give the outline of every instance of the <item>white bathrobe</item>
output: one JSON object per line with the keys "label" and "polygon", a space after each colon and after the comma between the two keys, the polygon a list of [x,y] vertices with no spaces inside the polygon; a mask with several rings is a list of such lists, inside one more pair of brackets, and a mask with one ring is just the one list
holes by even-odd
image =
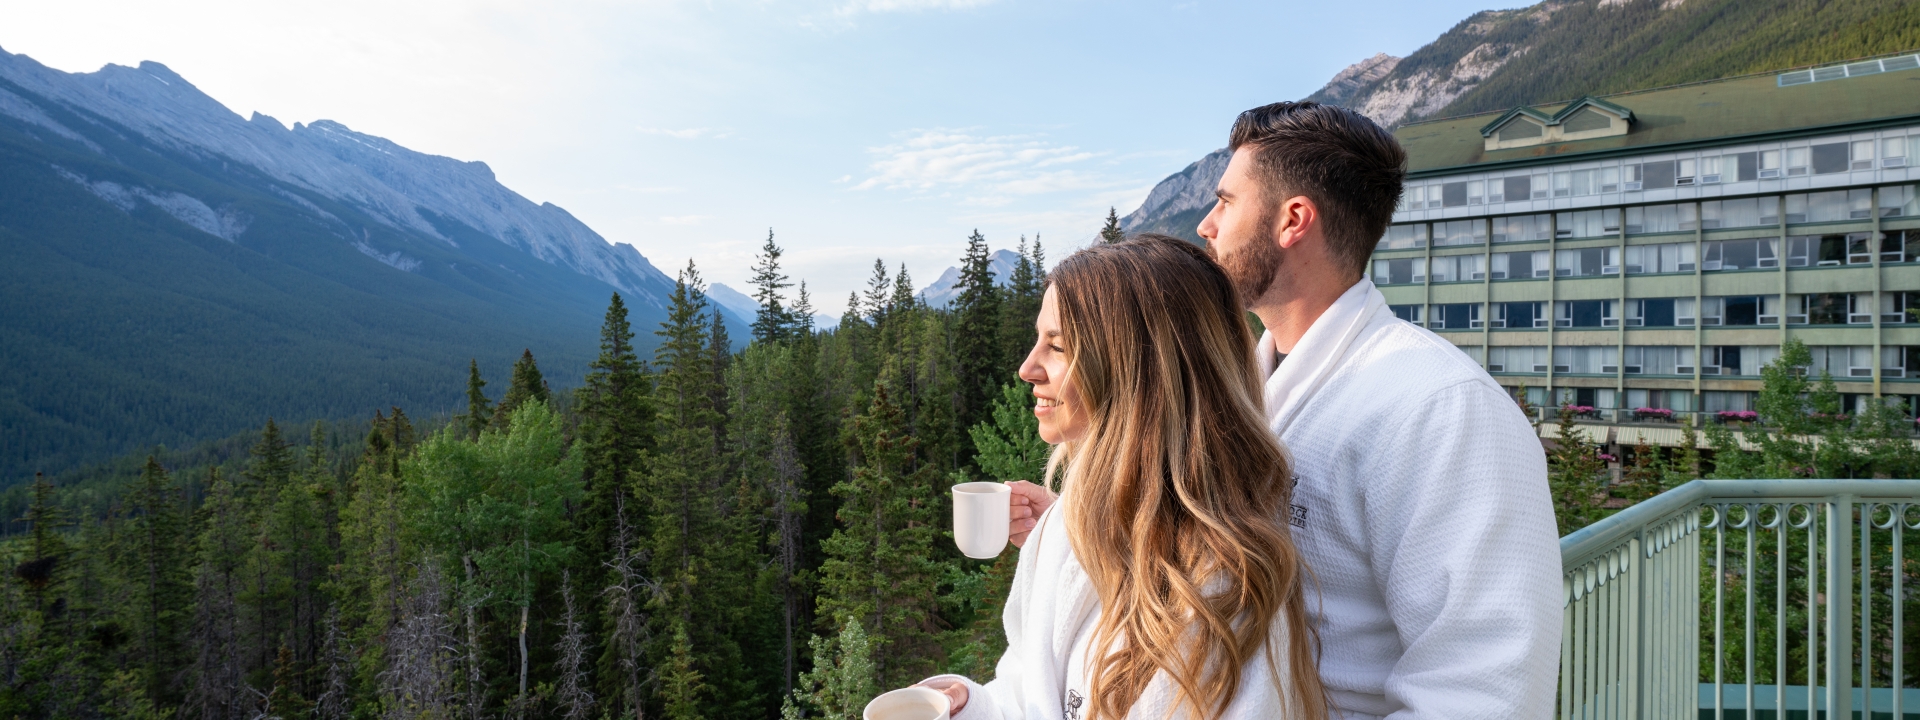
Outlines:
{"label": "white bathrobe", "polygon": [[[1009,645],[996,667],[996,677],[984,685],[958,675],[938,675],[925,682],[962,681],[969,689],[969,702],[952,720],[1082,720],[1089,715],[1087,654],[1099,615],[1099,603],[1089,579],[1072,550],[1063,519],[1064,504],[1056,502],[1046,510],[1020,550],[1019,563],[1002,617]],[[1284,624],[1277,622],[1271,647],[1283,652],[1272,664],[1264,650],[1244,667],[1239,691],[1221,720],[1284,720],[1291,717],[1282,690],[1272,679],[1290,677],[1284,650],[1287,640]],[[1181,704],[1179,716],[1173,715],[1175,695],[1171,681],[1162,672],[1152,679],[1126,715],[1134,720],[1157,720],[1191,716],[1191,705]]]}
{"label": "white bathrobe", "polygon": [[1321,673],[1337,717],[1406,719],[1548,718],[1555,696],[1563,598],[1560,558],[1542,448],[1516,404],[1473,360],[1441,337],[1394,317],[1371,282],[1363,278],[1318,319],[1279,365],[1270,333],[1258,345],[1270,425],[1289,450],[1295,476],[1294,539],[1320,583],[1320,604],[1308,597],[1322,645]]}

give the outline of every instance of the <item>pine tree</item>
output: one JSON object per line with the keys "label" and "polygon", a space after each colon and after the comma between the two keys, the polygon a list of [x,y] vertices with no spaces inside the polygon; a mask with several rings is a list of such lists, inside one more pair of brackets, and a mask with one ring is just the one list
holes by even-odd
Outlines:
{"label": "pine tree", "polygon": [[782,720],[798,720],[810,716],[806,711],[811,708],[822,720],[859,720],[865,704],[878,693],[877,675],[872,656],[873,646],[859,619],[846,620],[837,635],[813,637],[809,643],[813,653],[812,672],[802,674],[799,687],[794,690],[782,708]]}
{"label": "pine tree", "polygon": [[1109,244],[1118,242],[1125,239],[1125,233],[1121,228],[1115,209],[1110,207],[1109,215],[1100,233],[1101,242]]}
{"label": "pine tree", "polygon": [[509,389],[496,407],[491,426],[496,429],[505,429],[513,412],[526,402],[536,400],[544,404],[551,404],[550,391],[530,350],[525,349],[521,358],[513,365]]}
{"label": "pine tree", "polygon": [[798,297],[792,311],[792,325],[791,329],[794,336],[802,338],[810,338],[815,328],[814,310],[805,281],[799,283]]}
{"label": "pine tree", "polygon": [[217,467],[210,469],[196,550],[198,557],[195,572],[192,684],[185,708],[194,716],[214,720],[237,720],[254,717],[254,692],[245,679],[239,600],[244,583],[242,559],[248,546],[246,511],[232,484],[221,476]]}
{"label": "pine tree", "polygon": [[774,241],[774,234],[770,227],[768,236],[760,254],[756,256],[751,283],[755,289],[754,297],[760,304],[752,329],[753,340],[757,342],[773,342],[787,339],[791,334],[796,319],[784,306],[784,298],[781,291],[792,285],[787,282],[788,277],[780,272],[779,260],[783,251]]}
{"label": "pine tree", "polygon": [[290,445],[283,437],[274,420],[270,417],[262,430],[260,440],[251,448],[252,462],[248,471],[249,477],[270,496],[292,479],[295,471],[295,461]]}
{"label": "pine tree", "polygon": [[707,694],[702,674],[697,670],[692,644],[684,623],[675,623],[672,627],[672,641],[669,658],[661,674],[662,696],[668,720],[699,720],[704,717],[700,710],[703,696]]}
{"label": "pine tree", "polygon": [[838,530],[822,545],[828,559],[822,564],[818,613],[842,625],[855,619],[871,629],[876,676],[884,686],[908,685],[932,669],[937,647],[931,631],[936,613],[934,601],[938,570],[932,558],[934,525],[937,518],[929,491],[937,476],[931,467],[916,462],[917,439],[906,430],[903,414],[890,398],[887,386],[877,384],[869,411],[853,420],[846,443],[857,459],[850,477],[832,489],[841,500]]}
{"label": "pine tree", "polygon": [[1555,506],[1555,513],[1560,535],[1564,536],[1600,519],[1606,484],[1606,466],[1592,445],[1585,442],[1571,412],[1564,406],[1559,414],[1558,432],[1554,448],[1548,451],[1549,483]]}
{"label": "pine tree", "polygon": [[1000,338],[1002,347],[999,363],[1010,374],[1017,375],[1018,369],[1034,344],[1034,324],[1038,316],[1043,294],[1044,269],[1039,266],[1039,249],[1037,237],[1031,251],[1023,235],[1018,247],[1019,257],[1010,275],[1003,305]]}
{"label": "pine tree", "polygon": [[131,542],[128,573],[135,583],[136,606],[135,617],[141,656],[140,678],[146,699],[158,705],[172,704],[176,698],[178,672],[185,664],[182,655],[187,610],[192,597],[187,561],[188,523],[179,488],[153,455],[149,455],[136,487],[126,500]]}
{"label": "pine tree", "polygon": [[878,326],[883,322],[889,305],[888,300],[892,285],[888,277],[884,261],[876,257],[873,269],[864,298],[864,314],[873,325]]}
{"label": "pine tree", "polygon": [[[609,576],[604,558],[631,551],[617,545],[616,530],[636,522],[626,499],[634,494],[634,475],[641,470],[643,455],[653,447],[654,421],[650,382],[632,344],[634,337],[622,297],[613,294],[601,331],[600,353],[575,396],[580,420],[577,435],[584,465],[585,501],[575,519],[576,545],[582,552],[576,568],[581,576],[596,584],[627,586],[621,580]],[[601,659],[599,673],[609,701],[620,699],[621,658],[611,654]],[[612,618],[603,626],[591,612],[585,621],[589,636],[603,637],[610,654],[619,644]]]}
{"label": "pine tree", "polygon": [[991,266],[990,251],[983,237],[976,229],[969,238],[956,287],[960,291],[952,306],[953,329],[951,341],[957,368],[958,399],[957,420],[962,427],[970,426],[986,416],[989,399],[996,393],[1004,378],[1015,373],[1016,368],[1007,366],[1002,358],[999,335],[1001,328],[1001,298]]}
{"label": "pine tree", "polygon": [[58,565],[66,551],[66,545],[58,530],[64,523],[65,514],[56,502],[53,486],[42,473],[36,473],[31,492],[33,500],[27,512],[20,520],[31,524],[31,541],[28,560],[16,568],[15,575],[25,582],[34,595],[35,610],[43,610],[45,597],[52,588],[58,576]]}
{"label": "pine tree", "polygon": [[554,700],[567,720],[585,720],[590,717],[595,702],[589,687],[588,669],[585,659],[587,652],[587,636],[576,609],[570,572],[563,572],[561,584],[564,613],[557,624],[561,630],[561,637],[555,648],[557,659],[555,670],[559,675]]}
{"label": "pine tree", "polygon": [[[477,439],[480,433],[489,426],[493,415],[489,400],[482,390],[487,383],[481,377],[477,367],[477,359],[470,359],[470,370],[467,385],[467,395],[468,407],[463,419],[470,439]],[[616,293],[615,298],[617,303],[618,297]]]}

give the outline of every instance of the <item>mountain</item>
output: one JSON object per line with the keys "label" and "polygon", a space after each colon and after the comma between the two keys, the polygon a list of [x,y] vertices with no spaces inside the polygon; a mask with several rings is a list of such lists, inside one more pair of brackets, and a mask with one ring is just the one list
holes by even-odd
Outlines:
{"label": "mountain", "polygon": [[[921,291],[918,295],[931,307],[945,307],[959,296],[959,290],[956,286],[960,279],[960,269],[956,267],[949,267],[936,280]],[[994,285],[1003,287],[1010,284],[1013,270],[1020,260],[1020,255],[1014,251],[1002,249],[992,253],[989,258],[989,267],[994,277]]]}
{"label": "mountain", "polygon": [[[1347,68],[1306,99],[1349,106],[1392,129],[1413,122],[1612,93],[1768,71],[1920,48],[1920,5],[1905,0],[1547,0],[1527,8],[1477,12],[1403,59],[1379,53]],[[1211,192],[1225,166],[1224,151],[1216,151],[1157,185],[1142,206],[1121,220],[1125,230],[1169,232],[1199,242],[1194,227],[1212,202]]]}
{"label": "mountain", "polygon": [[597,329],[611,293],[625,296],[639,343],[649,349],[674,282],[629,245],[613,245],[557,205],[534,203],[500,184],[485,164],[423,154],[327,120],[287,127],[267,116],[240,117],[158,62],[68,74],[0,49],[0,254],[0,355],[8,371],[0,385],[0,483],[143,447],[222,437],[273,416],[284,423],[362,415],[393,404],[423,416],[463,408],[465,364],[477,357],[495,395],[504,390],[507,366],[525,347],[534,351],[552,385],[575,383],[597,351]]}

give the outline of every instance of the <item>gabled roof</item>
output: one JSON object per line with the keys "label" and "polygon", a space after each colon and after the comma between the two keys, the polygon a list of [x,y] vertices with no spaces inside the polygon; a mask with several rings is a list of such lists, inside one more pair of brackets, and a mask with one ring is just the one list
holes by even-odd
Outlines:
{"label": "gabled roof", "polygon": [[1620,105],[1592,96],[1584,96],[1571,102],[1557,112],[1550,114],[1528,106],[1516,107],[1500,115],[1492,122],[1482,127],[1480,133],[1482,137],[1489,137],[1501,127],[1517,116],[1524,115],[1535,119],[1548,126],[1559,125],[1581,109],[1588,106],[1598,107],[1614,114],[1631,123],[1634,118],[1631,110]]}

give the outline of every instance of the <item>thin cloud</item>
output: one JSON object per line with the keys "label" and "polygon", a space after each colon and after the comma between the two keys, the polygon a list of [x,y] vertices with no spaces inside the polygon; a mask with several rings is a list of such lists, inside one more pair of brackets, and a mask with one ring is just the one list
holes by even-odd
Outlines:
{"label": "thin cloud", "polygon": [[659,218],[660,224],[674,226],[690,226],[699,225],[703,223],[707,220],[713,219],[713,216],[699,215],[686,215],[682,216],[663,216]]}
{"label": "thin cloud", "polygon": [[855,0],[850,2],[843,3],[836,8],[837,14],[848,15],[863,13],[911,12],[933,10],[966,10],[991,4],[996,0]]}
{"label": "thin cloud", "polygon": [[893,144],[870,149],[870,153],[879,156],[869,167],[874,173],[853,187],[866,191],[877,188],[958,194],[966,205],[990,207],[1004,206],[1017,197],[1068,191],[1107,189],[1124,182],[1080,166],[1105,154],[1053,143],[1042,135],[982,135],[967,130],[935,129],[918,131]]}
{"label": "thin cloud", "polygon": [[678,129],[646,127],[642,126],[635,128],[640,132],[647,134],[664,136],[686,140],[709,138],[714,139],[722,139],[731,136],[731,130],[704,127],[696,128]]}

